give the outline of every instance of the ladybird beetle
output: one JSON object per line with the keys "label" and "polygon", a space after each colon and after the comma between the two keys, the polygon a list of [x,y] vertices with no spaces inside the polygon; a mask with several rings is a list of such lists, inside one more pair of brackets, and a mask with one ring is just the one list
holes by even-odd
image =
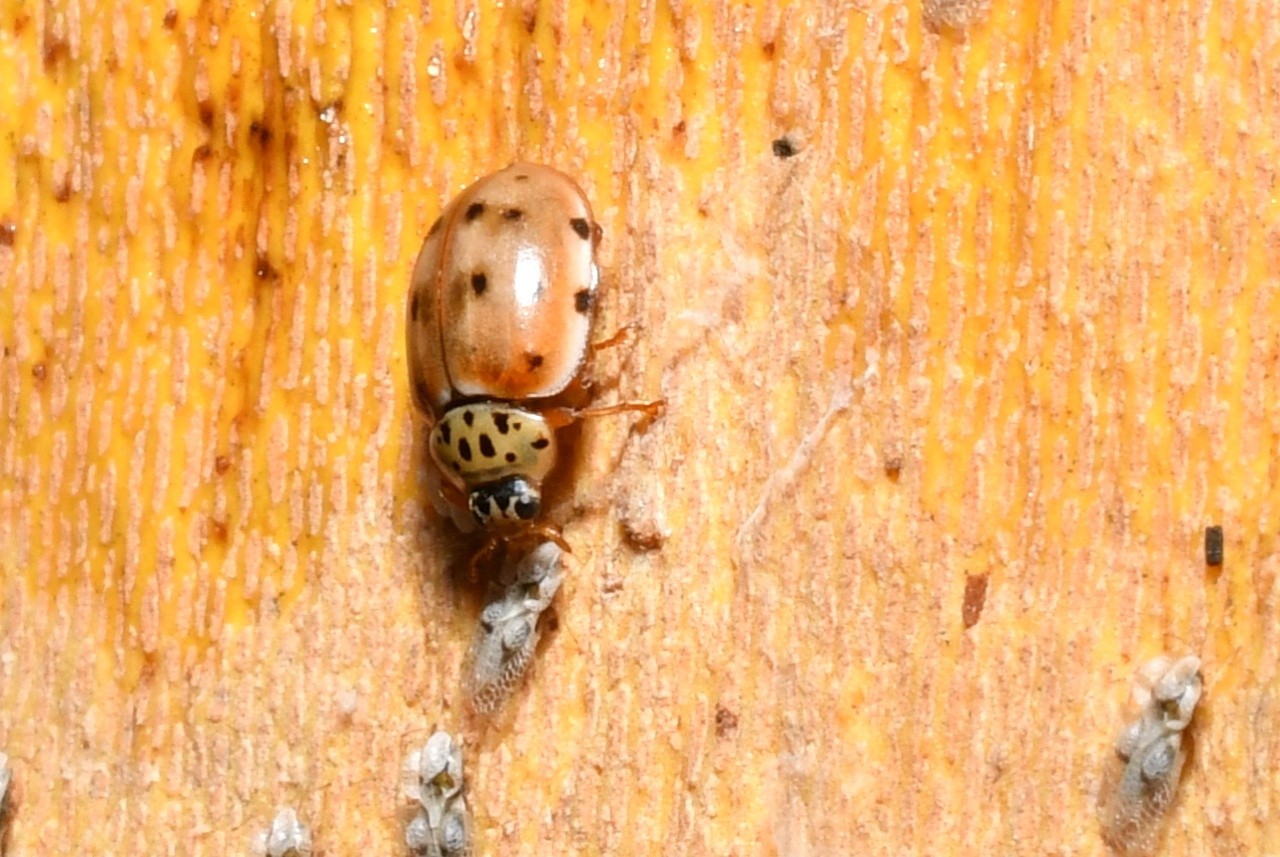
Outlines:
{"label": "ladybird beetle", "polygon": [[543,482],[558,463],[557,430],[583,417],[637,410],[655,415],[662,402],[628,402],[586,410],[575,407],[584,403],[583,369],[591,351],[614,343],[619,337],[593,345],[589,343],[600,276],[594,254],[603,234],[583,192],[570,177],[548,166],[518,163],[478,180],[446,206],[423,242],[412,273],[406,317],[408,371],[413,401],[430,425],[429,450],[440,475],[440,496],[453,508],[465,512],[491,537],[487,548],[521,534],[538,533],[566,547],[554,527],[539,524]]}

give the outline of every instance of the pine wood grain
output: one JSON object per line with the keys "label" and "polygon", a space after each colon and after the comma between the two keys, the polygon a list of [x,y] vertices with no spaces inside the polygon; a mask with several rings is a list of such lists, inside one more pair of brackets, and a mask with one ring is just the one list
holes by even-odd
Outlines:
{"label": "pine wood grain", "polygon": [[[1280,341],[1280,7],[1267,3],[995,3],[968,31],[932,29],[918,4],[558,0],[491,3],[83,3],[8,4],[0,22],[0,522],[0,744],[14,768],[9,854],[237,854],[282,803],[297,806],[323,854],[402,854],[395,781],[401,755],[434,724],[463,731],[481,855],[1101,855],[1092,801],[1135,667],[1161,650],[1201,654],[1208,683],[1163,854],[1266,854],[1280,838],[1277,540]],[[646,427],[615,419],[583,428],[572,495],[558,511],[579,563],[559,596],[559,623],[508,718],[487,730],[463,716],[459,668],[482,602],[459,572],[467,547],[426,509],[421,427],[413,420],[403,368],[402,303],[417,244],[446,200],[475,178],[518,157],[550,163],[580,178],[605,229],[602,331],[635,321],[640,336],[598,368],[617,396],[666,397],[667,413]],[[1226,563],[1206,568],[1201,538],[1209,523],[1225,527]]]}

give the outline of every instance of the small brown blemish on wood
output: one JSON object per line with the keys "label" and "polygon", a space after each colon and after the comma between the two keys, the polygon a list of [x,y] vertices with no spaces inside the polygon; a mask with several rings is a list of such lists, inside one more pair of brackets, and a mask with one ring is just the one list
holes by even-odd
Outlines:
{"label": "small brown blemish on wood", "polygon": [[255,276],[260,280],[275,280],[279,278],[279,273],[269,261],[265,255],[260,255],[256,257]]}
{"label": "small brown blemish on wood", "polygon": [[193,162],[202,161],[210,157],[212,153],[212,149],[210,145],[206,143],[199,146],[193,150]]}
{"label": "small brown blemish on wood", "polygon": [[1224,539],[1223,528],[1219,525],[1214,525],[1205,528],[1205,561],[1208,566],[1215,567],[1222,566],[1224,559]]}
{"label": "small brown blemish on wood", "polygon": [[772,151],[775,156],[781,159],[787,159],[796,155],[798,150],[794,143],[787,136],[783,136],[776,139],[772,142]]}
{"label": "small brown blemish on wood", "polygon": [[723,738],[738,728],[738,717],[734,712],[722,705],[717,705],[715,715],[715,729],[717,737]]}
{"label": "small brown blemish on wood", "polygon": [[175,27],[177,20],[177,9],[170,8],[166,12],[163,18],[163,25],[165,29],[172,29]]}
{"label": "small brown blemish on wood", "polygon": [[771,59],[773,58],[776,52],[776,47],[775,42],[771,41],[765,42],[762,46],[762,50],[766,58]]}
{"label": "small brown blemish on wood", "polygon": [[963,627],[967,630],[975,625],[979,620],[984,607],[988,583],[988,573],[983,573],[969,576],[966,581],[962,612]]}
{"label": "small brown blemish on wood", "polygon": [[32,377],[37,381],[41,381],[45,380],[47,373],[46,365],[43,361],[33,364],[31,371]]}
{"label": "small brown blemish on wood", "polygon": [[50,71],[65,57],[69,54],[68,43],[64,39],[56,37],[46,37],[42,49],[42,59],[45,70]]}
{"label": "small brown blemish on wood", "polygon": [[225,455],[218,455],[215,459],[214,466],[215,472],[220,475],[225,473],[231,468],[231,462],[229,457]]}
{"label": "small brown blemish on wood", "polygon": [[17,229],[16,223],[7,218],[0,221],[0,246],[14,246]]}
{"label": "small brown blemish on wood", "polygon": [[271,131],[265,124],[260,121],[256,120],[251,123],[249,133],[250,139],[260,147],[266,147],[271,138]]}
{"label": "small brown blemish on wood", "polygon": [[60,180],[54,190],[54,199],[60,203],[66,203],[72,197],[72,190],[69,172]]}

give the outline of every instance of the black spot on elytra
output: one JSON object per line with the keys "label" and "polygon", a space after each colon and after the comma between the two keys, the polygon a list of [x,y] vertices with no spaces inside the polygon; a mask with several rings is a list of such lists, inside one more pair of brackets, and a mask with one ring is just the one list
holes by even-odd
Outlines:
{"label": "black spot on elytra", "polygon": [[531,520],[535,515],[537,510],[535,504],[531,501],[522,499],[515,504],[515,509],[517,516],[523,520]]}
{"label": "black spot on elytra", "polygon": [[518,421],[512,423],[512,427],[518,432],[522,430],[522,423]]}
{"label": "black spot on elytra", "polygon": [[440,438],[442,442],[446,444],[450,443],[451,435],[451,427],[450,422],[446,421],[440,424]]}
{"label": "black spot on elytra", "polygon": [[532,448],[540,450],[549,446],[550,441],[546,436],[540,437],[531,443]]}
{"label": "black spot on elytra", "polygon": [[496,453],[491,440],[487,434],[481,433],[479,437],[479,448],[482,455],[487,458],[493,458]]}
{"label": "black spot on elytra", "polygon": [[437,217],[428,231],[427,236],[429,238],[435,235],[440,229],[442,225],[442,217]]}
{"label": "black spot on elytra", "polygon": [[590,309],[592,301],[592,295],[590,290],[585,288],[575,292],[575,307],[576,311],[582,314],[586,314]]}
{"label": "black spot on elytra", "polygon": [[508,433],[509,429],[509,418],[508,414],[502,413],[495,413],[492,417],[492,421],[498,432],[504,435]]}
{"label": "black spot on elytra", "polygon": [[463,412],[463,419],[466,426],[471,427],[474,422],[474,413],[469,410]]}
{"label": "black spot on elytra", "polygon": [[470,444],[466,438],[460,438],[457,446],[460,457],[465,461],[472,461],[472,452]]}
{"label": "black spot on elytra", "polygon": [[772,151],[775,156],[782,159],[787,159],[797,154],[798,150],[793,142],[788,137],[784,136],[776,139],[772,142]]}
{"label": "black spot on elytra", "polygon": [[474,293],[478,296],[483,294],[487,287],[487,276],[482,272],[472,273],[471,280],[471,286]]}
{"label": "black spot on elytra", "polygon": [[419,306],[419,295],[415,292],[411,299],[411,319],[416,320],[418,316]]}
{"label": "black spot on elytra", "polygon": [[515,463],[517,456],[512,452],[508,452],[505,456],[506,461],[510,463]]}
{"label": "black spot on elytra", "polygon": [[530,353],[526,355],[527,365],[531,371],[536,370],[541,367],[544,361],[543,355]]}
{"label": "black spot on elytra", "polygon": [[585,218],[571,218],[570,224],[575,233],[584,240],[590,239],[591,231],[590,225]]}
{"label": "black spot on elytra", "polygon": [[505,220],[512,221],[517,221],[521,219],[524,213],[522,209],[516,208],[503,209],[502,216]]}
{"label": "black spot on elytra", "polygon": [[484,203],[477,202],[471,204],[465,211],[464,217],[467,222],[473,221],[479,217],[484,213],[485,207]]}

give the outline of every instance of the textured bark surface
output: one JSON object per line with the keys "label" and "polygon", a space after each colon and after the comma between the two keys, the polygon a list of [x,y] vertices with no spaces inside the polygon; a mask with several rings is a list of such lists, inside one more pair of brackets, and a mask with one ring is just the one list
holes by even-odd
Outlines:
{"label": "textured bark surface", "polygon": [[[1277,685],[1280,313],[1280,5],[1252,1],[995,3],[968,31],[931,28],[918,4],[678,2],[342,3],[6,4],[0,30],[0,633],[0,744],[14,768],[11,854],[237,854],[283,803],[296,806],[323,854],[400,854],[399,759],[435,723],[463,733],[481,855],[1103,854],[1093,805],[1135,667],[1161,650],[1203,656],[1207,683],[1163,853],[1264,855],[1280,841],[1280,689]],[[408,274],[421,237],[449,196],[516,157],[550,163],[580,178],[605,229],[601,333],[635,321],[640,335],[598,367],[620,397],[666,397],[667,413],[646,427],[613,418],[583,428],[571,496],[557,511],[579,562],[558,597],[559,623],[507,718],[487,729],[463,717],[459,672],[482,597],[460,572],[469,548],[427,510],[422,434],[408,401],[401,334]],[[1226,563],[1205,566],[1202,528],[1224,525]]]}

